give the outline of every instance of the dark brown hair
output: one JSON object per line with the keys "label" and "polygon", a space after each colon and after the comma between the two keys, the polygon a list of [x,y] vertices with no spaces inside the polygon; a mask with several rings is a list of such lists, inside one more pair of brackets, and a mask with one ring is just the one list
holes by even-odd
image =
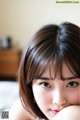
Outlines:
{"label": "dark brown hair", "polygon": [[63,61],[67,65],[69,69],[75,76],[80,77],[80,27],[77,26],[77,25],[70,23],[66,22],[59,25],[51,24],[52,25],[47,25],[43,27],[39,30],[37,32],[32,38],[32,39],[25,50],[24,49],[23,54],[20,66],[18,73],[18,76],[20,88],[20,96],[26,108],[29,106],[38,117],[42,118],[46,118],[45,116],[38,107],[36,103],[34,103],[34,98],[32,88],[32,81],[42,76],[42,74],[46,71],[47,67],[51,67],[54,63],[55,76],[56,78],[57,73],[59,73],[62,80],[63,78],[62,71]]}

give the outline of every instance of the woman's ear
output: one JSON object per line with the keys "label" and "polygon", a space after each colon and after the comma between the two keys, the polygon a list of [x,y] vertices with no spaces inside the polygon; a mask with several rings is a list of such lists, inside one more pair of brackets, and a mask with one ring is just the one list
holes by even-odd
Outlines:
{"label": "woman's ear", "polygon": [[80,106],[70,106],[68,107],[67,107],[61,110],[52,120],[62,120],[60,119],[65,120],[80,120]]}

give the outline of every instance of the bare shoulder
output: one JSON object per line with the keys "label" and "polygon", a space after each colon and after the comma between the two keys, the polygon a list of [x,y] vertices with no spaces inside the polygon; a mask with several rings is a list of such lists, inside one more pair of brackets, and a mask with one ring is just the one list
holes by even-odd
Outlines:
{"label": "bare shoulder", "polygon": [[62,110],[55,116],[53,120],[57,120],[61,119],[66,120],[80,120],[80,106],[71,106],[67,107]]}
{"label": "bare shoulder", "polygon": [[20,99],[18,99],[13,105],[10,110],[10,120],[35,120],[35,118],[26,110],[24,108],[21,103]]}

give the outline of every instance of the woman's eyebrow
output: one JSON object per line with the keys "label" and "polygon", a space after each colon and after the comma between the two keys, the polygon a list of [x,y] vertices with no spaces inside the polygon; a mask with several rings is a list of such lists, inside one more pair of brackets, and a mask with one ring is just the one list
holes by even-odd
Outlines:
{"label": "woman's eyebrow", "polygon": [[77,76],[70,76],[72,77],[67,77],[63,79],[65,80],[70,80],[80,78]]}
{"label": "woman's eyebrow", "polygon": [[50,80],[52,78],[46,77],[41,77],[37,79],[47,80]]}
{"label": "woman's eyebrow", "polygon": [[[65,77],[61,79],[66,80],[78,79],[80,77],[76,76],[73,76],[69,77]],[[38,79],[47,80],[51,80],[51,78],[47,77],[43,77],[45,76],[38,78],[37,77],[37,81]]]}

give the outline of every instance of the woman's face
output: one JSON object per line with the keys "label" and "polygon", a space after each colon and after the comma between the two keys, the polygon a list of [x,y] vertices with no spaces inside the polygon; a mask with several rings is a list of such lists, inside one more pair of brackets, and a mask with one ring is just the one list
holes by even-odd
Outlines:
{"label": "woman's face", "polygon": [[[69,70],[67,66],[64,63],[63,68],[63,75],[65,79],[64,81],[60,80],[58,76],[53,80],[51,79],[49,70],[47,68],[47,71],[41,76],[42,77],[36,80],[33,80],[33,84],[32,87],[35,100],[40,109],[48,119],[52,120],[52,119],[59,111],[68,106],[75,105],[80,105],[80,78],[76,78]],[[52,67],[51,73],[51,75],[54,79],[54,69]]]}

